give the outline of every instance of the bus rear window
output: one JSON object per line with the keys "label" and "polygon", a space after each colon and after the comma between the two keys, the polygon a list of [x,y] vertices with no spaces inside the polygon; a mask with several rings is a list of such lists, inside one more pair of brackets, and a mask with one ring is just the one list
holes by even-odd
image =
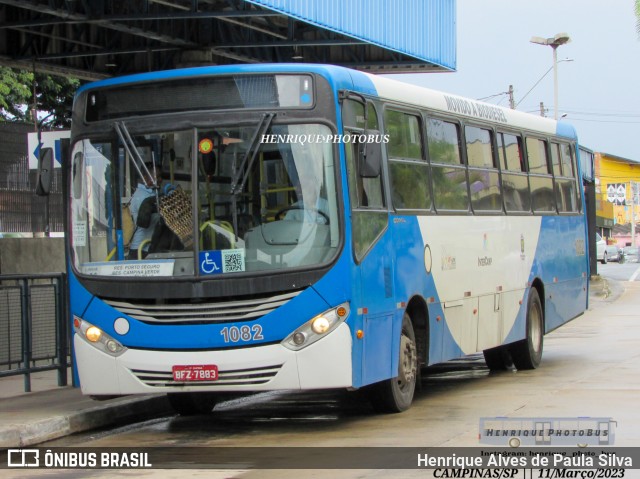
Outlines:
{"label": "bus rear window", "polygon": [[156,81],[136,84],[121,85],[89,91],[87,96],[85,118],[87,122],[128,118],[133,116],[204,110],[219,110],[248,108],[263,109],[294,108],[312,108],[314,104],[313,82],[310,75],[233,75],[235,76],[197,77],[185,82],[185,79]]}

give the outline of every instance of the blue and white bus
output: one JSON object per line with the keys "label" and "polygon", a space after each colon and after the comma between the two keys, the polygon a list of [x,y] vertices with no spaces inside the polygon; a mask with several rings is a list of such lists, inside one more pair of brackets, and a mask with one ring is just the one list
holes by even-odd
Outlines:
{"label": "blue and white bus", "polygon": [[[544,334],[580,315],[587,308],[588,276],[587,235],[574,129],[567,124],[335,66],[284,64],[204,67],[134,75],[87,84],[78,91],[73,110],[69,187],[70,278],[75,360],[83,393],[95,396],[165,392],[179,414],[210,413],[220,393],[294,389],[364,388],[378,411],[400,412],[410,407],[422,367],[483,350],[489,369],[534,369],[541,361]],[[151,196],[145,215],[131,202],[141,187]],[[136,233],[145,240],[132,246]]]}

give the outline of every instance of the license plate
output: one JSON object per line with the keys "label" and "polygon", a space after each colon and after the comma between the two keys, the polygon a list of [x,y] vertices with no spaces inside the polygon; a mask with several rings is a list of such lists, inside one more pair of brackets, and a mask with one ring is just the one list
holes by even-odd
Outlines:
{"label": "license plate", "polygon": [[175,365],[172,367],[173,377],[174,381],[182,382],[199,381],[214,381],[218,379],[218,369],[217,365]]}

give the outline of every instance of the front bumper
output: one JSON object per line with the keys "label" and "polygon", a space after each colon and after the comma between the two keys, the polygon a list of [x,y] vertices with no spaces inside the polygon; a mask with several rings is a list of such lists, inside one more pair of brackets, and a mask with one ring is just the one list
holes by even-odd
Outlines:
{"label": "front bumper", "polygon": [[[129,349],[116,358],[95,348],[76,334],[74,336],[75,356],[82,390],[84,394],[99,395],[210,391],[261,391],[291,389],[322,389],[352,387],[352,341],[349,327],[343,323],[323,339],[299,351],[292,351],[279,344],[218,351],[156,351]],[[173,380],[172,365],[196,365],[213,364],[218,366],[219,379],[215,381],[177,382]]]}

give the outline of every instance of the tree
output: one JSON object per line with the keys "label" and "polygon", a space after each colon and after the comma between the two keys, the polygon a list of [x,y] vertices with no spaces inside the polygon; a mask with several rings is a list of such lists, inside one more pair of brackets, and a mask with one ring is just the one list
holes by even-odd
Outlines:
{"label": "tree", "polygon": [[15,70],[5,67],[0,67],[0,116],[4,121],[11,120],[16,120],[25,121],[25,116],[24,107],[29,101],[32,95],[31,88],[33,77],[32,73],[20,70]]}
{"label": "tree", "polygon": [[635,0],[635,9],[636,23],[636,27],[639,38],[640,36],[640,0]]}
{"label": "tree", "polygon": [[[43,119],[42,124],[45,128],[69,128],[71,119],[71,108],[74,94],[80,84],[79,79],[54,76],[36,72],[35,76],[36,88],[36,106],[39,118]],[[34,76],[33,72],[22,70],[16,70],[5,67],[0,67],[0,121],[18,121],[33,122],[31,111],[33,107],[33,86]]]}

